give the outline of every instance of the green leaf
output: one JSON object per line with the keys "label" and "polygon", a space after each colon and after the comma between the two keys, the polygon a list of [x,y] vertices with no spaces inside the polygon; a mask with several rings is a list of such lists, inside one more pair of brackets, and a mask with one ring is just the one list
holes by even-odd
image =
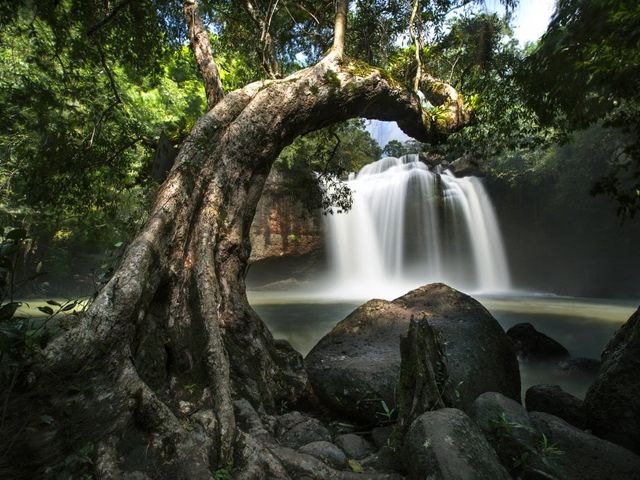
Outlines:
{"label": "green leaf", "polygon": [[53,315],[54,313],[53,309],[47,306],[43,306],[45,307],[38,307],[38,310],[48,315]]}
{"label": "green leaf", "polygon": [[114,248],[118,248],[122,247],[124,243],[122,242],[118,242],[114,244]]}
{"label": "green leaf", "polygon": [[62,308],[62,311],[65,312],[71,310],[76,307],[77,304],[78,303],[74,301],[66,305]]}
{"label": "green leaf", "polygon": [[53,300],[47,300],[47,304],[60,307],[61,306],[63,305],[58,302]]}

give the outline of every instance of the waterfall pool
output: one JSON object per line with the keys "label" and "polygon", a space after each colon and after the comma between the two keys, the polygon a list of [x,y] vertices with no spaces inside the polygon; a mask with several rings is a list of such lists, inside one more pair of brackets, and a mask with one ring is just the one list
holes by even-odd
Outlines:
{"label": "waterfall pool", "polygon": [[[600,358],[601,351],[619,327],[628,319],[638,306],[638,301],[563,297],[549,295],[513,294],[509,295],[474,295],[494,316],[505,330],[517,323],[528,322],[534,325],[537,330],[557,340],[567,348],[573,357]],[[306,355],[314,345],[340,321],[365,301],[360,299],[347,300],[315,297],[311,298],[300,295],[292,296],[282,292],[249,292],[250,303],[269,327],[276,338],[287,339],[295,349]],[[552,365],[540,363],[521,362],[522,395],[532,385],[543,383],[557,384],[582,399],[594,376],[565,372]]]}

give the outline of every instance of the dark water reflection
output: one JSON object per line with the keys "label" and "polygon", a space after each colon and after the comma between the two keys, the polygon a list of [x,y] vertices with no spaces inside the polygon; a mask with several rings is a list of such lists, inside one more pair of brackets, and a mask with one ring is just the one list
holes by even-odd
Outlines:
{"label": "dark water reflection", "polygon": [[[505,330],[517,323],[528,322],[534,325],[536,329],[554,338],[566,347],[573,357],[599,358],[602,350],[614,333],[638,307],[635,301],[626,301],[537,296],[491,296],[478,298],[495,317]],[[287,339],[294,347],[304,355],[336,324],[363,302],[359,300],[334,302],[322,302],[300,298],[287,298],[286,294],[278,295],[248,295],[254,308],[268,325],[275,337]],[[574,395],[582,397],[593,380],[592,376],[566,373],[553,365],[522,363],[520,367],[522,380],[523,392],[531,385],[542,383],[558,384]]]}

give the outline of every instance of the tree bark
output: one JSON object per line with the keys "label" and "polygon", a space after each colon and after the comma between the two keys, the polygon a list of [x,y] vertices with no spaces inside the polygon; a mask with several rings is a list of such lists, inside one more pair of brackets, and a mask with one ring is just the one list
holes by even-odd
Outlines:
{"label": "tree bark", "polygon": [[[314,66],[283,79],[257,82],[229,94],[199,120],[182,146],[172,170],[161,187],[146,224],[125,251],[116,272],[89,307],[78,326],[55,340],[45,351],[41,363],[31,371],[32,400],[11,406],[24,413],[26,428],[16,429],[16,439],[0,460],[0,475],[8,464],[26,477],[40,474],[45,465],[51,465],[86,444],[95,446],[94,472],[98,478],[118,478],[138,471],[138,478],[211,479],[211,471],[231,464],[241,469],[255,458],[271,459],[251,472],[287,470],[272,463],[273,455],[255,453],[261,446],[237,426],[233,406],[234,399],[247,399],[259,413],[276,412],[285,405],[292,406],[306,398],[308,384],[301,357],[286,342],[276,341],[247,301],[244,280],[250,252],[249,232],[258,200],[275,157],[299,135],[354,117],[396,121],[408,135],[422,141],[436,142],[464,125],[469,116],[461,102],[449,105],[450,97],[441,94],[447,121],[435,120],[421,109],[418,97],[375,68],[343,58],[334,51]],[[45,436],[37,426],[42,414],[55,418]]]}
{"label": "tree bark", "polygon": [[198,0],[184,0],[183,5],[183,9],[188,31],[188,35],[191,49],[196,61],[199,72],[203,79],[207,99],[208,109],[212,108],[224,97],[224,92],[217,66],[214,60],[210,41],[207,30],[204,26],[201,18],[199,12]]}
{"label": "tree bark", "polygon": [[347,17],[348,7],[348,0],[338,0],[334,28],[334,37],[332,49],[333,53],[339,58],[342,58],[344,54]]}
{"label": "tree bark", "polygon": [[414,79],[414,91],[418,92],[422,75],[422,70],[421,53],[422,43],[420,39],[420,34],[416,27],[416,17],[418,13],[419,0],[414,0],[411,14],[409,22],[409,33],[415,48],[416,72]]}

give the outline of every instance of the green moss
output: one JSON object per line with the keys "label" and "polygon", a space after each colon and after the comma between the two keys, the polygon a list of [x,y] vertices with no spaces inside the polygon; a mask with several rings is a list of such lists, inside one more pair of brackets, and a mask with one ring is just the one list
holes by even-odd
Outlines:
{"label": "green moss", "polygon": [[340,88],[341,84],[340,80],[335,72],[331,70],[329,70],[324,74],[323,78],[326,84],[333,90]]}
{"label": "green moss", "polygon": [[365,77],[375,73],[377,73],[392,86],[395,88],[402,88],[402,84],[395,79],[389,72],[379,67],[375,67],[363,61],[355,59],[349,59],[344,66],[348,72],[356,76]]}

